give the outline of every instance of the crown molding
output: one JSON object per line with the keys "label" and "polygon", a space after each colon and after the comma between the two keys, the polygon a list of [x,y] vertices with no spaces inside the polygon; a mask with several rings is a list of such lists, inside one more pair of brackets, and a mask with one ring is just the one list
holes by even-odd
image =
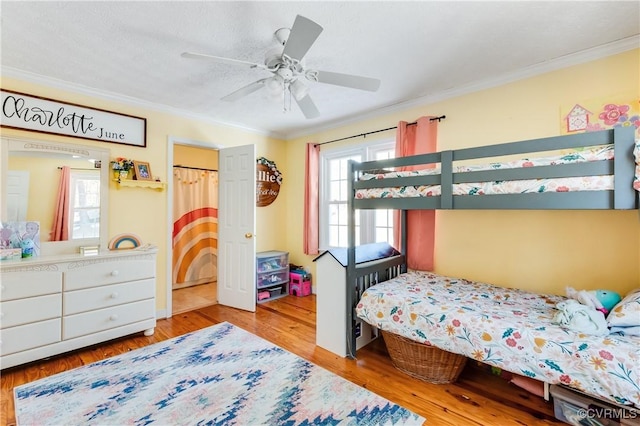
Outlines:
{"label": "crown molding", "polygon": [[208,115],[194,113],[165,105],[149,102],[132,97],[112,92],[104,91],[73,83],[10,67],[2,66],[1,68],[2,76],[18,79],[23,81],[73,93],[125,104],[131,106],[153,110],[154,111],[166,113],[184,118],[196,120],[219,126],[227,127],[259,135],[283,139],[283,135],[259,129],[251,128],[238,123],[224,122],[211,119]]}
{"label": "crown molding", "polygon": [[435,93],[419,97],[399,103],[381,107],[366,113],[344,119],[337,120],[318,126],[308,128],[303,131],[288,133],[286,136],[288,140],[311,135],[325,131],[367,120],[377,118],[421,106],[427,105],[503,85],[561,69],[597,60],[631,50],[640,48],[640,34],[627,38],[546,61],[518,70]]}
{"label": "crown molding", "polygon": [[74,93],[166,113],[181,117],[205,122],[213,125],[227,127],[246,132],[279,139],[286,141],[334,129],[366,120],[377,118],[421,106],[427,105],[495,87],[560,69],[600,59],[627,51],[640,48],[640,34],[627,38],[546,61],[518,70],[435,93],[419,97],[406,101],[377,108],[373,110],[346,118],[330,121],[317,126],[311,126],[299,131],[277,132],[248,127],[239,123],[225,122],[214,120],[208,116],[194,113],[165,105],[154,103],[123,95],[79,85],[6,66],[1,66],[2,76],[14,78],[29,82]]}

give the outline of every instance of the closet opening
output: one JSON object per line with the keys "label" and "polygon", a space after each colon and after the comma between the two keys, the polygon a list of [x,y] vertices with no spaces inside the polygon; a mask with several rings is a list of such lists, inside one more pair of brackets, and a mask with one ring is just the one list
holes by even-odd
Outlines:
{"label": "closet opening", "polygon": [[171,289],[172,299],[171,308],[173,315],[211,305],[217,304],[218,250],[218,150],[188,145],[174,144],[172,172],[173,190],[172,263]]}

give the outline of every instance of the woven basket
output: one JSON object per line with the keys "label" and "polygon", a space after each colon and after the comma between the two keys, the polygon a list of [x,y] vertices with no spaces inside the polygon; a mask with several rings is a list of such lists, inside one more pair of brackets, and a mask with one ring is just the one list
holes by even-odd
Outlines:
{"label": "woven basket", "polygon": [[439,384],[455,382],[465,366],[467,358],[464,356],[445,351],[433,346],[426,345],[416,342],[393,333],[382,331],[382,335],[393,364],[398,369],[416,378],[435,384]]}

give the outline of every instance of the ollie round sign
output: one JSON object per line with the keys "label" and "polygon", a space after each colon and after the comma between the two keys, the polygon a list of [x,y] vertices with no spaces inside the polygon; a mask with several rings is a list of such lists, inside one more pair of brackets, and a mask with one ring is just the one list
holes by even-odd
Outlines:
{"label": "ollie round sign", "polygon": [[257,201],[256,205],[260,207],[269,205],[277,198],[283,178],[281,173],[277,168],[275,163],[263,157],[257,158],[256,191],[256,197]]}

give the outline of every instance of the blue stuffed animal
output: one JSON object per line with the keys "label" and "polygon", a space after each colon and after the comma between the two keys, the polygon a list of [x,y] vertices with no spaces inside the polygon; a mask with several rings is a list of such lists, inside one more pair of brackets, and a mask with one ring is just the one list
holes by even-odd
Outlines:
{"label": "blue stuffed animal", "polygon": [[606,311],[605,316],[621,301],[621,297],[618,293],[608,290],[595,290],[596,297],[600,302]]}
{"label": "blue stuffed animal", "polygon": [[576,300],[582,304],[588,306],[590,306],[603,313],[606,317],[611,310],[620,302],[621,296],[616,292],[608,290],[594,290],[590,291],[582,290],[578,291],[570,287],[566,288],[567,297]]}

